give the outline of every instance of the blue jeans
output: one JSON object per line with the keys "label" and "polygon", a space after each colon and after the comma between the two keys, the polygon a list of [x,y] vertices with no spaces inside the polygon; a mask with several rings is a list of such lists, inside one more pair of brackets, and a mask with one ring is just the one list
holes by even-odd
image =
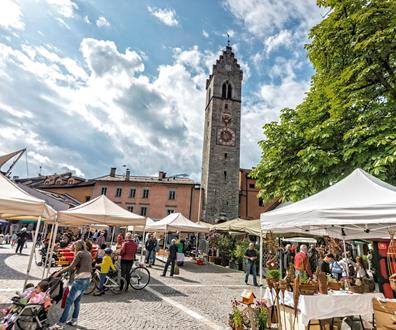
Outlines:
{"label": "blue jeans", "polygon": [[107,273],[100,273],[99,278],[100,278],[99,287],[99,291],[104,292],[104,285],[106,281],[106,279]]}
{"label": "blue jeans", "polygon": [[247,263],[247,267],[245,277],[245,281],[247,284],[248,280],[249,274],[252,274],[253,276],[253,283],[256,287],[257,285],[256,268],[255,262],[250,260],[248,260]]}
{"label": "blue jeans", "polygon": [[80,302],[82,295],[83,297],[84,292],[88,287],[90,283],[90,278],[85,278],[83,279],[75,279],[72,285],[68,296],[66,300],[65,307],[61,317],[59,323],[65,324],[68,319],[72,305],[74,304],[74,309],[72,317],[73,320],[77,320],[79,315],[80,307]]}

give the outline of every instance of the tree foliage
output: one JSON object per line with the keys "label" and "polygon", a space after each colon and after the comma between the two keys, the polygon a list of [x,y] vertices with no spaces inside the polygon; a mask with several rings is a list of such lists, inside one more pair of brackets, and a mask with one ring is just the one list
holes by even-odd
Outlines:
{"label": "tree foliage", "polygon": [[262,152],[262,158],[253,173],[261,190],[260,194],[263,199],[280,198],[284,201],[296,201],[314,193],[337,181],[359,167],[388,182],[396,185],[396,0],[318,0],[318,5],[330,9],[328,16],[310,31],[310,43],[306,46],[309,58],[315,69],[310,88],[303,102],[294,109],[282,109],[279,121],[264,125],[264,139],[259,142]]}

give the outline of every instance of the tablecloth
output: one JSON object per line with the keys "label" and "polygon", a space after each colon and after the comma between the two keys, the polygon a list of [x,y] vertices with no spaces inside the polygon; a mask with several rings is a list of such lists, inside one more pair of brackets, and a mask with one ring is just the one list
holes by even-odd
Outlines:
{"label": "tablecloth", "polygon": [[[307,326],[310,320],[316,320],[327,319],[335,317],[343,317],[357,315],[372,315],[373,311],[372,298],[384,298],[383,294],[375,292],[376,293],[355,294],[343,291],[333,291],[326,295],[319,294],[310,296],[310,295],[299,295],[298,309],[301,313],[302,323]],[[293,293],[286,290],[284,300],[280,292],[279,299],[279,303],[289,306],[294,308]],[[276,296],[275,290],[272,290],[272,294],[267,286],[264,296],[268,306],[274,305]]]}

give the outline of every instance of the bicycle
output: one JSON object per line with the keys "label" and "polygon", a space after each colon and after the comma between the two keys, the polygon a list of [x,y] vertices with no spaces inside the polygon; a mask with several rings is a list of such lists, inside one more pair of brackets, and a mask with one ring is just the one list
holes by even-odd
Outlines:
{"label": "bicycle", "polygon": [[138,262],[136,262],[132,268],[130,274],[130,285],[133,289],[137,290],[141,290],[143,289],[149,284],[151,277],[149,270],[142,263]]}
{"label": "bicycle", "polygon": [[[114,271],[115,272],[110,272],[106,275],[106,279],[104,285],[104,287],[105,291],[110,290],[115,294],[119,294],[123,291],[125,291],[126,285],[126,280],[122,277],[121,276],[119,268],[118,270]],[[97,268],[93,273],[93,276],[89,286],[88,287],[83,294],[87,295],[92,293],[95,289],[95,288],[99,290],[100,276],[100,272]]]}

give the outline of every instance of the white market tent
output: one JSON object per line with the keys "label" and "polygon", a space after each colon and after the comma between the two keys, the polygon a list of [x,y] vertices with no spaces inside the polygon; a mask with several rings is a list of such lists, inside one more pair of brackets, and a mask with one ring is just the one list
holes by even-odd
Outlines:
{"label": "white market tent", "polygon": [[[89,226],[93,224],[108,225],[114,226],[123,225],[145,226],[146,222],[145,217],[129,212],[113,202],[104,195],[101,195],[85,203],[70,209],[58,212],[57,220],[53,235],[49,260],[51,260],[55,244],[55,240],[59,224],[60,225],[87,225]],[[47,272],[49,271],[49,266]]]}
{"label": "white market tent", "polygon": [[193,222],[185,217],[180,213],[172,213],[166,217],[161,220],[150,225],[147,225],[146,228],[147,231],[156,232],[170,232],[175,231],[182,232],[201,233],[205,233],[209,232],[209,227],[198,223]]}
{"label": "white market tent", "polygon": [[0,218],[8,218],[17,219],[19,217],[30,217],[35,218],[42,217],[49,220],[54,220],[56,216],[56,212],[53,208],[46,204],[44,200],[34,197],[26,192],[10,180],[0,173]]}
{"label": "white market tent", "polygon": [[[156,223],[157,222],[148,217],[146,219],[146,226],[138,225],[133,225],[127,226],[127,231],[132,232],[137,232],[144,231],[146,227],[147,227]],[[124,228],[123,226],[122,228]]]}
{"label": "white market tent", "polygon": [[115,226],[116,225],[138,225],[145,226],[146,222],[145,217],[130,212],[116,204],[109,199],[105,195],[101,195],[85,203],[64,211],[58,212],[58,221],[60,225],[87,225],[98,224]]}
{"label": "white market tent", "polygon": [[30,255],[26,274],[25,285],[29,277],[30,270],[35,247],[42,218],[44,218],[50,221],[54,221],[56,217],[56,211],[43,200],[32,196],[19,187],[13,182],[0,173],[0,218],[4,218],[18,220],[26,217],[37,220],[37,224]]}
{"label": "white market tent", "polygon": [[279,209],[261,214],[261,228],[263,232],[270,231],[277,233],[302,233],[322,236],[326,235],[341,239],[368,239],[389,237],[389,230],[396,230],[396,187],[384,182],[360,169],[356,169],[348,176],[337,183],[307,198]]}

